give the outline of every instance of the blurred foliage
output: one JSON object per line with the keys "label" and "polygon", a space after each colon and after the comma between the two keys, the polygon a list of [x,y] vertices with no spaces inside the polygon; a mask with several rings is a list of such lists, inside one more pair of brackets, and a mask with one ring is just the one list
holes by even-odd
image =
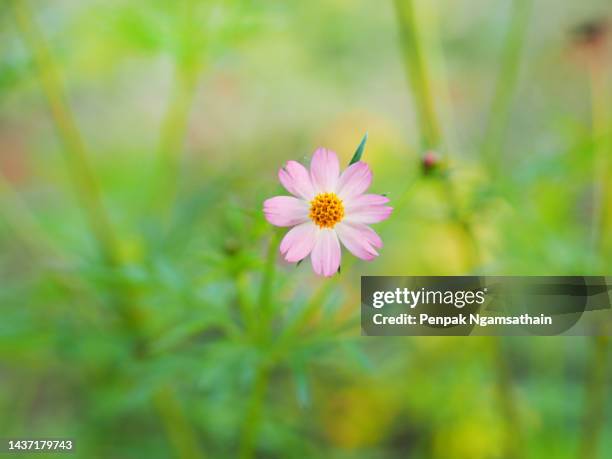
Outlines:
{"label": "blurred foliage", "polygon": [[[9,6],[25,1],[11,0],[0,8],[0,360],[0,437],[74,437],[77,458],[193,457],[340,458],[511,458],[508,442],[521,440],[519,458],[605,458],[612,449],[610,400],[601,401],[602,422],[594,439],[582,432],[597,413],[592,396],[610,386],[610,372],[599,375],[593,368],[608,368],[610,357],[592,339],[576,337],[491,338],[368,338],[359,336],[359,275],[546,274],[602,275],[612,272],[610,117],[610,31],[602,26],[596,39],[575,39],[575,28],[586,21],[612,17],[608,1],[538,0],[508,35],[513,3],[477,0],[395,1],[402,8],[414,7],[420,30],[402,23],[392,2],[333,0],[304,2],[159,0],[26,2],[63,85],[66,105],[75,120],[113,232],[115,263],[104,258],[67,167],[65,140],[46,104],[36,54]],[[281,190],[275,174],[283,161],[304,159],[320,144],[336,151],[347,165],[365,131],[370,134],[364,156],[375,172],[373,191],[389,195],[396,209],[391,219],[377,227],[386,245],[372,264],[345,257],[341,273],[331,280],[315,278],[307,261],[296,266],[281,261],[276,250],[281,234],[264,221],[260,203]],[[440,127],[439,170],[423,176],[419,91],[430,91],[432,118]],[[414,83],[414,46],[423,52],[425,85]],[[490,118],[496,117],[494,142],[482,156]],[[505,53],[515,76],[499,77]],[[597,441],[599,457],[581,445]],[[515,34],[522,34],[523,47],[511,43]]]}

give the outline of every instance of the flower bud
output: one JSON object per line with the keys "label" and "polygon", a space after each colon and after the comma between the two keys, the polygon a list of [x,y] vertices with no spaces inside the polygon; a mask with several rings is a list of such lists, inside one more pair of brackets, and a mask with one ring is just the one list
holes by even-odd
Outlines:
{"label": "flower bud", "polygon": [[423,156],[421,161],[424,175],[427,175],[433,172],[439,167],[440,163],[440,159],[439,155],[435,152],[430,150],[426,152]]}
{"label": "flower bud", "polygon": [[607,63],[610,40],[610,24],[606,18],[598,18],[585,22],[576,27],[572,31],[572,48],[573,52],[580,61],[588,63],[592,70],[596,69],[603,70],[603,66]]}
{"label": "flower bud", "polygon": [[576,45],[585,48],[600,48],[604,45],[609,33],[609,29],[610,27],[607,19],[603,18],[596,18],[578,25],[572,30],[573,40]]}

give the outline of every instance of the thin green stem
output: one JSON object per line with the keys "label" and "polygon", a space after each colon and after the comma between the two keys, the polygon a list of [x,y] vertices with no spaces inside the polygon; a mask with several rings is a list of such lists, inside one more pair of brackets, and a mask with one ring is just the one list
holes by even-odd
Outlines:
{"label": "thin green stem", "polygon": [[[259,362],[249,400],[240,439],[239,454],[239,459],[251,459],[254,455],[254,447],[261,420],[265,394],[269,381],[269,360]],[[281,235],[280,231],[275,230],[269,242],[258,299],[258,319],[255,324],[255,337],[262,341],[271,336],[270,323],[273,311],[271,301],[276,269],[277,249]]]}
{"label": "thin green stem", "polygon": [[[430,86],[427,82],[428,78],[419,36],[418,18],[414,0],[395,0],[395,4],[401,32],[405,64],[409,71],[411,84],[420,117],[421,133],[425,147],[434,148],[440,144],[440,134],[430,91]],[[505,420],[505,431],[507,440],[505,448],[506,456],[513,459],[525,457],[521,454],[521,445],[511,441],[515,432],[520,432],[521,428],[520,419],[515,409],[511,373],[503,354],[500,339],[495,337],[492,341],[496,354],[497,363],[495,370],[497,385],[500,395],[500,410]],[[463,216],[453,182],[448,174],[443,174],[441,178],[442,191],[450,209],[450,218],[465,237],[465,242],[470,248],[470,266],[480,265],[480,255],[479,244],[470,221]]]}
{"label": "thin green stem", "polygon": [[319,289],[317,290],[304,307],[291,322],[289,322],[280,335],[278,340],[276,348],[283,350],[286,340],[296,335],[315,315],[320,309],[323,302],[339,281],[339,277],[337,274],[334,278],[325,280]]}
{"label": "thin green stem", "polygon": [[24,247],[32,257],[43,254],[58,261],[61,256],[47,236],[41,228],[39,223],[27,207],[18,194],[8,182],[0,174],[0,209],[4,218],[10,229],[17,239],[21,241]]}
{"label": "thin green stem", "polygon": [[502,337],[492,335],[491,339],[493,364],[495,368],[497,395],[500,409],[504,425],[504,435],[503,442],[505,454],[503,458],[510,459],[524,459],[523,442],[523,432],[519,414],[516,403],[516,397],[514,393],[514,386],[507,352],[504,347],[504,343]]}
{"label": "thin green stem", "polygon": [[591,240],[594,254],[594,259],[598,259],[598,255],[604,255],[609,249],[608,233],[612,222],[612,216],[609,210],[610,203],[612,199],[612,188],[610,184],[612,177],[612,162],[609,157],[611,151],[610,138],[611,117],[609,108],[611,93],[607,67],[596,57],[589,62],[589,70],[591,97],[592,125],[592,132],[594,153],[593,166],[594,193],[593,200],[593,215]]}
{"label": "thin green stem", "polygon": [[116,248],[116,240],[106,213],[103,207],[99,188],[88,160],[85,145],[76,125],[73,115],[68,106],[57,68],[41,33],[37,26],[27,5],[24,0],[11,0],[17,23],[25,41],[32,51],[39,74],[41,82],[58,134],[63,145],[63,149],[71,174],[73,184],[87,218],[91,230],[99,243],[106,258],[114,261],[118,255]]}
{"label": "thin green stem", "polygon": [[190,113],[194,98],[202,63],[198,26],[194,9],[196,2],[189,0],[184,0],[180,2],[182,24],[180,48],[175,60],[174,79],[169,101],[162,123],[158,149],[158,172],[161,182],[158,188],[159,199],[154,201],[156,205],[161,206],[163,210],[168,210],[178,191],[179,165],[184,142],[187,131]]}
{"label": "thin green stem", "polygon": [[259,331],[265,333],[264,327],[269,321],[273,312],[271,298],[274,283],[276,268],[276,262],[278,250],[278,245],[280,241],[281,234],[278,230],[274,230],[273,235],[270,240],[265,262],[263,275],[262,277],[258,300],[259,308],[261,312],[260,316]]}
{"label": "thin green stem", "polygon": [[443,177],[442,182],[443,192],[445,199],[448,203],[450,214],[450,220],[454,222],[464,240],[465,244],[469,247],[467,264],[472,268],[478,266],[482,260],[481,256],[480,245],[471,222],[464,214],[461,209],[452,181],[447,177]]}
{"label": "thin green stem", "polygon": [[[610,95],[609,78],[607,68],[597,56],[590,56],[589,67],[591,98],[593,146],[594,150],[593,169],[594,192],[593,199],[592,243],[594,260],[605,258],[605,254],[609,248],[607,237],[611,216],[608,207],[612,198],[609,184],[611,173],[612,163],[609,158],[610,149],[610,124],[611,120],[609,107]],[[593,337],[590,365],[585,386],[585,410],[583,418],[583,429],[578,454],[578,459],[597,459],[600,439],[605,422],[605,405],[607,401],[607,382],[609,370],[609,338],[605,336]]]}
{"label": "thin green stem", "polygon": [[255,441],[260,427],[262,416],[262,410],[265,396],[269,383],[269,369],[266,364],[262,362],[258,368],[256,376],[253,384],[248,402],[243,428],[240,439],[239,454],[239,459],[250,459],[254,457],[255,449]]}
{"label": "thin green stem", "polygon": [[251,287],[248,276],[246,272],[239,272],[234,274],[234,286],[236,294],[236,301],[240,311],[245,329],[248,331],[252,331],[256,328],[255,321],[255,312],[253,302],[250,297],[250,287]]}
{"label": "thin green stem", "polygon": [[[25,0],[11,0],[17,23],[25,42],[31,49],[41,82],[42,88],[50,109],[51,114],[61,142],[72,180],[75,193],[81,201],[81,205],[92,232],[109,268],[116,269],[121,265],[117,239],[102,203],[101,195],[91,166],[88,161],[86,148],[69,107],[55,62]],[[128,299],[133,297],[133,292],[129,292],[125,296],[117,301],[119,312],[128,327],[136,328],[141,319],[141,314],[137,307],[130,306]]]}
{"label": "thin green stem", "polygon": [[[429,80],[426,60],[424,58],[423,42],[419,29],[419,18],[415,0],[394,0],[400,28],[400,37],[402,44],[404,62],[410,76],[411,89],[415,99],[421,129],[422,147],[429,148],[437,148],[441,142],[441,133],[434,106]],[[444,174],[441,178],[442,182],[442,189],[446,200],[449,204],[451,220],[455,223],[470,248],[469,262],[471,267],[479,263],[480,258],[477,240],[470,222],[462,216],[453,183],[448,175]]]}
{"label": "thin green stem", "polygon": [[[11,0],[17,23],[25,42],[31,50],[38,70],[43,90],[49,106],[53,120],[59,135],[70,171],[75,191],[79,197],[91,229],[103,253],[108,266],[113,269],[121,267],[122,262],[119,253],[116,236],[103,206],[100,192],[93,171],[88,160],[85,145],[68,104],[54,60],[25,0]],[[136,357],[144,355],[147,343],[143,341],[143,327],[142,312],[137,304],[138,294],[129,283],[121,282],[119,286],[122,293],[117,296],[117,303],[125,326],[138,337],[134,348]],[[175,424],[180,417],[182,424],[187,425],[187,421],[170,391],[162,389],[158,396],[165,400],[166,406],[173,406],[172,420],[165,420],[169,411],[161,410],[160,414],[166,425]],[[200,455],[192,454],[184,457],[199,457]],[[175,433],[169,431],[170,438],[174,437]],[[191,435],[187,429],[183,435]],[[197,443],[192,438],[191,443]]]}
{"label": "thin green stem", "polygon": [[607,382],[608,378],[609,348],[608,337],[603,336],[593,338],[593,351],[587,377],[587,383],[585,389],[585,411],[583,421],[583,430],[579,450],[578,459],[595,459],[598,457],[599,443],[605,422],[605,412],[608,390]]}
{"label": "thin green stem", "polygon": [[415,6],[415,0],[394,0],[396,12],[399,24],[400,38],[403,54],[403,59],[408,73],[413,95],[415,99],[420,126],[421,140],[421,147],[427,149],[439,148],[441,135],[431,91],[427,65],[424,55],[421,35],[419,31],[417,13]]}
{"label": "thin green stem", "polygon": [[513,97],[518,80],[522,53],[529,23],[532,0],[514,0],[512,4],[512,16],[506,36],[496,87],[491,106],[481,151],[481,156],[487,163],[494,175],[499,171],[500,155],[502,148],[504,132],[509,118]]}
{"label": "thin green stem", "polygon": [[170,386],[165,385],[154,393],[153,400],[158,412],[162,415],[161,418],[178,458],[185,459],[190,459],[204,457],[200,447],[197,441],[197,437],[191,426],[183,414],[183,409]]}
{"label": "thin green stem", "polygon": [[[393,212],[394,216],[398,214],[404,207],[408,202],[411,196],[411,193],[417,183],[419,183],[421,178],[422,178],[420,174],[410,179],[408,183],[397,199],[392,200],[391,203],[393,207]],[[386,227],[386,226],[390,220],[388,219],[379,224],[378,227],[380,229]]]}

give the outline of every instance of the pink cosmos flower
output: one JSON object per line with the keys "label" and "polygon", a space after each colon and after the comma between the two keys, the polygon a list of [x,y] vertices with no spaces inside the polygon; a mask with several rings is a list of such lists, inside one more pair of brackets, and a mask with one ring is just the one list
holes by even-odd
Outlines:
{"label": "pink cosmos flower", "polygon": [[365,260],[371,260],[378,256],[377,249],[382,247],[382,241],[376,232],[367,225],[385,220],[392,213],[392,208],[386,205],[389,200],[384,196],[364,193],[371,184],[372,174],[368,165],[361,161],[354,163],[340,174],[338,158],[335,152],[320,147],[314,152],[310,166],[310,172],[302,165],[295,161],[289,161],[279,172],[279,179],[284,188],[294,196],[277,196],[264,201],[263,209],[266,219],[273,225],[283,227],[293,227],[284,237],[280,245],[280,251],[287,262],[298,262],[310,255],[313,269],[318,275],[331,276],[338,271],[341,259],[340,241],[353,255]]}

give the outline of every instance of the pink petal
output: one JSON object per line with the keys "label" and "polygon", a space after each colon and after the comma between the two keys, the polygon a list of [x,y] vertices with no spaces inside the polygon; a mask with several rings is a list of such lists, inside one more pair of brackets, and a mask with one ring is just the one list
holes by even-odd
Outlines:
{"label": "pink petal", "polygon": [[267,221],[276,226],[293,226],[308,221],[309,205],[306,201],[298,199],[294,197],[284,196],[277,196],[264,201],[263,210]]}
{"label": "pink petal", "polygon": [[335,192],[339,176],[339,164],[337,156],[335,152],[323,148],[319,148],[314,153],[311,162],[310,169],[312,182],[316,193],[327,192]]}
{"label": "pink petal", "polygon": [[358,196],[346,199],[344,201],[345,210],[358,210],[362,208],[366,208],[372,206],[381,206],[388,203],[389,199],[385,196],[374,194],[363,194]]}
{"label": "pink petal", "polygon": [[351,214],[346,217],[346,221],[357,223],[371,224],[380,222],[386,220],[390,215],[393,209],[392,207],[384,206],[374,206],[369,209],[360,210],[359,212],[355,212]]}
{"label": "pink petal", "polygon": [[348,167],[341,175],[338,184],[338,196],[343,200],[355,197],[365,192],[371,184],[372,178],[372,173],[369,167],[365,162],[360,161]]}
{"label": "pink petal", "polygon": [[280,181],[287,191],[296,196],[309,201],[313,199],[315,195],[314,188],[312,184],[308,170],[301,164],[295,161],[288,161],[284,168],[279,169],[279,179]]}
{"label": "pink petal", "polygon": [[311,255],[312,266],[315,273],[328,277],[336,274],[340,265],[341,255],[340,245],[335,230],[326,228],[319,231]]}
{"label": "pink petal", "polygon": [[362,224],[346,222],[338,223],[335,228],[342,244],[354,255],[365,260],[371,260],[378,256],[376,249],[382,247],[382,241],[376,232],[366,225]]}
{"label": "pink petal", "polygon": [[312,250],[314,246],[318,229],[312,222],[306,222],[292,228],[284,237],[280,245],[280,250],[287,262],[297,262],[308,256]]}
{"label": "pink petal", "polygon": [[349,200],[345,201],[345,220],[349,222],[370,224],[382,221],[389,217],[393,209],[389,206],[383,205],[389,202],[388,198],[380,195],[370,194],[365,194]]}

